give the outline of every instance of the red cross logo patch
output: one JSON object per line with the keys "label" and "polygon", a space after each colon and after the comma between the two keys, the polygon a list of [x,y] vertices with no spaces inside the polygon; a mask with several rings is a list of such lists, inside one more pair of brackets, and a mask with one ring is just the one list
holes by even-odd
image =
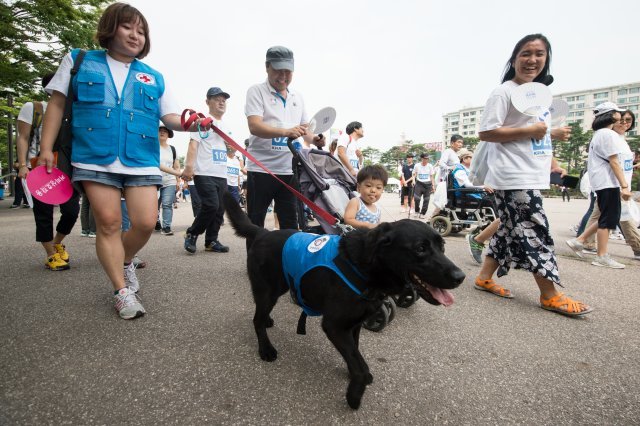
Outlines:
{"label": "red cross logo patch", "polygon": [[155,84],[155,80],[153,76],[145,73],[137,73],[136,75],[136,79],[141,82],[148,85],[152,85]]}

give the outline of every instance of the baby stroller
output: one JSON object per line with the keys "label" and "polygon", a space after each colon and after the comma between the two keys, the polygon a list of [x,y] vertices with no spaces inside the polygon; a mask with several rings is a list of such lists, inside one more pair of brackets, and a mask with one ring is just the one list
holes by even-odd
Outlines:
{"label": "baby stroller", "polygon": [[[447,203],[430,221],[433,228],[443,237],[453,233],[457,233],[472,226],[483,229],[491,223],[496,217],[490,195],[480,188],[454,188],[453,185],[454,180],[453,171],[447,175]],[[481,194],[480,198],[472,197],[471,194]]]}
{"label": "baby stroller", "polygon": [[[340,223],[336,228],[319,217],[315,218],[320,225],[314,226],[309,226],[310,216],[302,202],[298,202],[298,216],[299,228],[305,232],[321,234],[338,234],[343,235],[353,228],[343,225],[343,214],[350,199],[359,195],[356,193],[357,181],[342,164],[339,160],[328,152],[314,149],[308,150],[303,149],[298,150],[290,144],[288,145],[293,155],[293,170],[300,187],[300,192],[312,201],[338,219]],[[394,318],[396,305],[405,308],[411,306],[418,298],[416,291],[411,284],[407,283],[407,290],[397,297],[385,299],[380,309],[362,325],[370,331],[380,331]]]}

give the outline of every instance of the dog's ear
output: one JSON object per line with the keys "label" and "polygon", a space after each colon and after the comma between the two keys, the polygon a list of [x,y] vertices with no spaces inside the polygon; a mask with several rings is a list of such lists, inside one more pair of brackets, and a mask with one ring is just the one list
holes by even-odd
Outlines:
{"label": "dog's ear", "polygon": [[391,244],[391,235],[390,231],[392,227],[390,223],[382,222],[375,228],[369,232],[365,243],[366,257],[369,264],[372,264],[375,260],[379,252]]}

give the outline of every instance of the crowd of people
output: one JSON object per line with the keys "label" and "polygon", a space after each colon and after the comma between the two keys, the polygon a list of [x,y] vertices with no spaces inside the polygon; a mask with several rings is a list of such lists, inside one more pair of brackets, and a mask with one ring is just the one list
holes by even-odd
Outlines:
{"label": "crowd of people", "polygon": [[[87,51],[74,79],[70,72],[80,52],[77,48],[65,56],[56,73],[43,79],[43,86],[50,97],[48,102],[24,104],[18,120],[19,178],[25,178],[37,163],[51,169],[55,163],[53,146],[60,127],[67,95],[73,96],[72,179],[82,191],[82,209],[77,191],[69,201],[59,206],[62,214],[53,233],[53,206],[33,199],[37,240],[46,252],[46,266],[53,271],[69,269],[70,255],[62,241],[70,234],[81,211],[82,236],[95,237],[97,257],[112,285],[116,310],[123,319],[138,318],[146,313],[137,294],[141,286],[135,273],[141,262],[136,257],[155,229],[170,237],[176,193],[188,186],[195,218],[186,231],[183,246],[189,254],[197,253],[197,238],[204,233],[204,251],[227,253],[230,248],[218,240],[223,217],[222,193],[229,191],[238,202],[246,198],[246,212],[253,223],[262,227],[271,204],[281,229],[298,229],[297,199],[281,182],[296,186],[287,140],[300,140],[301,149],[324,147],[324,135],[311,133],[303,95],[289,86],[294,74],[294,52],[280,45],[267,49],[265,61],[266,80],[248,88],[244,110],[251,136],[245,145],[249,155],[246,161],[207,122],[208,118],[218,130],[228,131],[223,118],[231,95],[217,86],[206,90],[206,115],[191,124],[188,150],[183,169],[169,141],[176,131],[185,131],[180,122],[179,109],[161,73],[142,62],[150,47],[148,22],[133,6],[117,2],[106,8],[98,24],[97,39],[103,50]],[[473,153],[463,148],[464,138],[454,135],[436,166],[431,164],[428,154],[421,154],[417,165],[409,153],[401,171],[401,201],[404,211],[414,208],[418,219],[426,219],[431,195],[442,180],[453,179],[454,188],[473,187],[493,194],[497,219],[468,238],[475,259],[483,263],[475,281],[475,288],[509,299],[514,295],[494,280],[515,268],[530,271],[540,291],[540,307],[566,315],[581,316],[593,308],[558,291],[560,279],[554,246],[540,191],[549,187],[549,172],[565,172],[554,159],[551,140],[567,140],[571,128],[550,129],[544,122],[533,122],[510,104],[511,93],[520,84],[543,81],[549,74],[552,47],[544,35],[534,34],[521,39],[514,48],[500,86],[493,91],[483,111],[480,138],[489,143],[490,167],[483,185],[474,185],[468,177]],[[610,103],[597,107],[594,134],[589,153],[589,175],[594,193],[590,226],[568,245],[580,255],[592,233],[597,235],[598,252],[593,265],[621,267],[607,255],[608,232],[620,224],[638,259],[640,250],[636,223],[620,221],[620,200],[628,200],[633,166],[623,135],[635,126],[635,115]],[[376,205],[388,180],[388,172],[380,165],[365,165],[359,140],[365,135],[362,123],[354,120],[328,148],[356,179],[359,196],[348,203],[344,216],[345,222],[357,228],[372,228],[380,222],[380,210]],[[532,142],[543,148],[533,152]],[[484,242],[490,241],[483,257]]]}

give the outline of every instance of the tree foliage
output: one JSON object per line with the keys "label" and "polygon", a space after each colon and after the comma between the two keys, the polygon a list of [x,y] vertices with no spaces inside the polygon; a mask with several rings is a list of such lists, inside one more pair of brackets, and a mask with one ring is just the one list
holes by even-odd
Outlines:
{"label": "tree foliage", "polygon": [[584,159],[586,158],[586,154],[593,132],[591,131],[584,132],[579,123],[571,123],[571,135],[568,141],[559,141],[555,143],[556,156],[560,162],[566,164],[568,173],[571,174],[578,174],[580,170],[584,168]]}
{"label": "tree foliage", "polygon": [[[99,0],[24,0],[20,1],[0,0],[0,86],[0,160],[6,173],[8,157],[8,138],[7,131],[10,117],[14,125],[20,108],[26,101],[41,100],[46,97],[40,86],[42,76],[56,70],[64,54],[74,48],[97,49],[94,36],[102,9],[107,2]],[[13,96],[13,107],[8,106],[8,95]]]}

